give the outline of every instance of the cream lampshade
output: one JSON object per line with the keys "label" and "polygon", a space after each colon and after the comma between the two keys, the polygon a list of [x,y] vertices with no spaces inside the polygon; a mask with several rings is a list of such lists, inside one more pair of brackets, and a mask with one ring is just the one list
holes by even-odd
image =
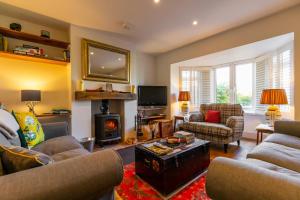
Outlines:
{"label": "cream lampshade", "polygon": [[188,113],[189,111],[189,107],[188,103],[190,100],[190,92],[188,91],[180,91],[178,99],[178,101],[181,101],[182,103],[181,108],[181,112],[184,113]]}
{"label": "cream lampshade", "polygon": [[279,107],[276,105],[281,105],[288,104],[288,102],[285,90],[283,89],[267,89],[263,90],[261,95],[260,104],[265,104],[269,105],[266,113],[265,113],[267,121],[268,120],[270,120],[270,125],[273,126],[275,120],[280,118],[281,117],[281,113]]}

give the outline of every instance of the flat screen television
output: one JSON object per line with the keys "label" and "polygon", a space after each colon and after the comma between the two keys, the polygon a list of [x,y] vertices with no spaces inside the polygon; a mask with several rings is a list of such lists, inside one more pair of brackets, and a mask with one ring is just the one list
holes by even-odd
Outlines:
{"label": "flat screen television", "polygon": [[138,86],[138,106],[166,106],[167,104],[167,87],[165,86]]}

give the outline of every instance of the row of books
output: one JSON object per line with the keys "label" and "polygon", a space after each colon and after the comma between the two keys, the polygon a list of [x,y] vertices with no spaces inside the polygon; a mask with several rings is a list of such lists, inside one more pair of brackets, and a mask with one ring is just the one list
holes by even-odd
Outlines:
{"label": "row of books", "polygon": [[34,46],[23,44],[23,46],[17,46],[17,47],[13,49],[13,53],[26,55],[37,56],[45,56],[44,54],[44,50],[45,49]]}

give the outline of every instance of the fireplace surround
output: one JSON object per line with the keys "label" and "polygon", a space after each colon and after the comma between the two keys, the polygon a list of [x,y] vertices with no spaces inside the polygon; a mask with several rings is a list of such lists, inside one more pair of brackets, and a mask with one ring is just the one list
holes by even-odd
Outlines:
{"label": "fireplace surround", "polygon": [[95,114],[95,131],[96,143],[102,146],[103,144],[107,142],[120,141],[121,139],[121,126],[120,115],[118,114]]}

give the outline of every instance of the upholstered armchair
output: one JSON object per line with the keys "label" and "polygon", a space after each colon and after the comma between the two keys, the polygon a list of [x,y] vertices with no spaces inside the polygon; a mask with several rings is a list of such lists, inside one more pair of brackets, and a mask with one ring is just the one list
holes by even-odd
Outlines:
{"label": "upholstered armchair", "polygon": [[[237,141],[238,145],[240,145],[240,139],[242,136],[244,128],[244,118],[243,114],[244,114],[241,104],[201,104],[199,113],[191,114],[188,122],[184,122],[180,127],[180,129],[186,131],[194,133],[197,138],[210,141],[214,143],[223,144],[224,146],[224,151],[227,152],[228,146],[229,143]],[[211,123],[205,122],[205,116],[208,110],[215,110],[220,111],[220,123]]]}

